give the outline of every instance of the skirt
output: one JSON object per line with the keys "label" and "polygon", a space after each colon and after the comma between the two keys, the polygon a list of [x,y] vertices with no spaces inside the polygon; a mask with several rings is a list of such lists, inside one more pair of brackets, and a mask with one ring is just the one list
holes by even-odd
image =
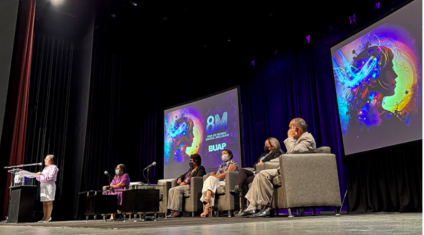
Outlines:
{"label": "skirt", "polygon": [[40,183],[40,200],[41,202],[50,201],[54,201],[55,198],[56,186],[55,182],[47,183],[48,182],[44,183]]}

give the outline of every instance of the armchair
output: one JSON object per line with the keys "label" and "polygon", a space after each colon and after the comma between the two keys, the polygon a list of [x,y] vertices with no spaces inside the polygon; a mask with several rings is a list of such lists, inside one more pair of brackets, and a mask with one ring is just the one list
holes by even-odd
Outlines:
{"label": "armchair", "polygon": [[336,215],[339,215],[338,207],[341,207],[341,201],[337,168],[336,160],[329,147],[320,147],[315,153],[295,154],[285,154],[278,158],[278,161],[267,162],[258,166],[256,171],[260,172],[261,170],[274,169],[280,166],[282,186],[274,190],[272,207],[275,209],[288,209],[290,218],[292,214],[291,208],[299,208],[312,207],[315,215],[315,208],[329,206],[336,207]]}
{"label": "armchair", "polygon": [[[191,212],[193,217],[195,213],[201,211],[203,207],[201,200],[200,202],[202,188],[203,188],[203,177],[191,177],[191,183],[190,190],[186,192],[183,196],[183,212]],[[163,190],[163,194],[162,198],[163,198],[160,202],[160,208],[161,212],[159,213],[163,213],[166,215],[167,211],[168,195],[170,189],[177,186],[177,179],[164,179],[158,181],[158,185],[166,185]]]}
{"label": "armchair", "polygon": [[[238,171],[228,171],[230,172],[226,172],[225,179],[225,186],[221,186],[217,188],[216,194],[215,197],[215,203],[214,210],[217,211],[228,211],[228,217],[232,217],[231,216],[232,211],[240,209],[239,198],[238,196],[233,196],[230,192],[230,190],[234,188],[237,183],[238,173]],[[210,174],[207,174],[203,176],[203,181],[205,181]],[[199,199],[200,201],[200,196]]]}

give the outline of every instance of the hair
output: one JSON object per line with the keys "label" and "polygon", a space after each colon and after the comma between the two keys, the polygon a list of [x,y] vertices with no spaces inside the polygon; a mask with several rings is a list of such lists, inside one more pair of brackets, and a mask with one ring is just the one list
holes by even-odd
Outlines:
{"label": "hair", "polygon": [[200,155],[196,153],[194,154],[192,154],[190,155],[190,159],[194,159],[193,160],[196,164],[197,166],[201,166],[201,162],[202,160]]}
{"label": "hair", "polygon": [[48,154],[47,157],[49,157],[50,161],[51,159],[51,164],[56,165],[56,157],[52,154]]}
{"label": "hair", "polygon": [[127,173],[127,170],[125,165],[123,164],[119,164],[116,166],[119,166],[122,171],[122,175],[123,174]]}
{"label": "hair", "polygon": [[307,131],[308,126],[304,119],[300,118],[294,118],[293,120],[295,125],[299,127],[305,132]]}
{"label": "hair", "polygon": [[279,142],[276,138],[272,137],[271,137],[267,138],[267,139],[272,147],[274,147],[276,150],[281,149],[281,146]]}
{"label": "hair", "polygon": [[[367,43],[364,50],[354,57],[351,66],[354,71],[360,74],[364,70],[368,72],[362,75],[362,80],[358,84],[358,85],[351,89],[351,94],[347,98],[348,102],[352,104],[351,109],[356,111],[360,110],[362,106],[366,104],[369,100],[369,96],[373,88],[380,86],[384,89],[388,89],[385,84],[380,80],[384,75],[380,76],[381,71],[386,68],[387,64],[391,64],[395,56],[392,50],[387,47],[383,46],[373,46],[369,47],[369,43]],[[374,66],[369,68],[368,70],[365,70],[365,66],[369,64],[365,62],[370,59],[375,58],[376,62]],[[356,76],[356,74],[351,74],[352,76]]]}
{"label": "hair", "polygon": [[233,154],[231,150],[227,149],[223,149],[223,151],[226,151],[229,155],[231,160],[233,158]]}

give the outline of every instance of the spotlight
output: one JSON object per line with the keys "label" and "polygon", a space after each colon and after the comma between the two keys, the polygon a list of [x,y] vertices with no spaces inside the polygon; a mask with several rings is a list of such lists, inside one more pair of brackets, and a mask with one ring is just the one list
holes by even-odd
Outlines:
{"label": "spotlight", "polygon": [[307,45],[308,44],[310,43],[310,35],[309,35],[305,37]]}
{"label": "spotlight", "polygon": [[134,0],[130,0],[130,4],[135,7],[137,6],[137,2],[133,1]]}
{"label": "spotlight", "polygon": [[56,6],[60,5],[64,3],[64,0],[51,0],[51,3]]}
{"label": "spotlight", "polygon": [[380,5],[380,2],[377,2],[374,7],[374,9],[377,9],[375,10],[379,9]]}
{"label": "spotlight", "polygon": [[230,42],[231,42],[231,39],[229,37],[227,41]]}
{"label": "spotlight", "polygon": [[249,64],[249,65],[254,66],[255,66],[255,60],[252,60]]}
{"label": "spotlight", "polygon": [[356,25],[356,16],[354,13],[351,17],[350,15],[349,18],[350,25]]}

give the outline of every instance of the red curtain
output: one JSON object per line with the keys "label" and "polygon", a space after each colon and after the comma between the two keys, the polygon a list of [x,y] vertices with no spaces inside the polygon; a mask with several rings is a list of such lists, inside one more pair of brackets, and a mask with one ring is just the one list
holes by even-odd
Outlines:
{"label": "red curtain", "polygon": [[[30,84],[30,79],[32,55],[32,50],[36,4],[36,0],[25,0],[21,2],[15,42],[16,44],[15,48],[10,90],[8,92],[10,93],[8,103],[7,105],[13,106],[11,115],[14,115],[13,137],[12,138],[9,165],[16,165],[24,163],[25,146],[28,103]],[[9,195],[10,174],[8,174],[6,186],[3,216],[7,215]]]}

